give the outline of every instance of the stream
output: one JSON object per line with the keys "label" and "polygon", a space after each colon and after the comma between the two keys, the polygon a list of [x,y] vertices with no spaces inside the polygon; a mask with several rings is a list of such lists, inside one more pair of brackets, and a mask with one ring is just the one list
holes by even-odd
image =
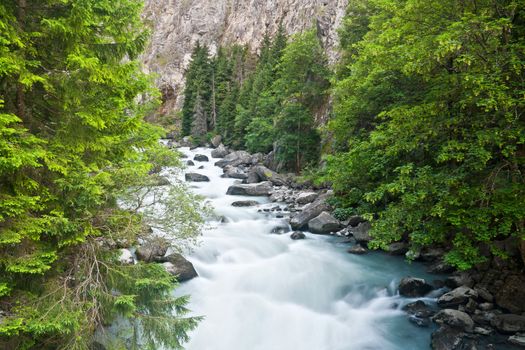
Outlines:
{"label": "stream", "polygon": [[[207,198],[222,221],[213,221],[201,237],[201,242],[188,257],[200,276],[183,284],[176,291],[177,295],[191,295],[190,307],[192,314],[206,317],[191,334],[191,340],[185,347],[190,350],[356,350],[374,349],[391,350],[429,349],[431,328],[420,328],[409,322],[401,307],[415,300],[401,297],[396,292],[398,281],[405,276],[417,276],[432,281],[437,276],[428,275],[421,264],[408,264],[404,259],[377,252],[359,256],[346,253],[350,245],[345,237],[317,235],[306,232],[306,239],[295,241],[290,238],[290,234],[271,234],[272,228],[286,224],[285,219],[277,218],[275,212],[266,212],[262,210],[285,204],[271,203],[267,197],[247,197],[226,195],[228,187],[238,180],[220,177],[222,169],[214,165],[210,149],[200,148],[192,150],[180,148],[192,160],[195,154],[206,154],[210,162],[197,162],[185,170],[209,176],[211,182],[190,183],[191,190]],[[259,201],[259,206],[243,208],[231,207],[232,202],[246,199]],[[433,303],[434,299],[422,299]]]}

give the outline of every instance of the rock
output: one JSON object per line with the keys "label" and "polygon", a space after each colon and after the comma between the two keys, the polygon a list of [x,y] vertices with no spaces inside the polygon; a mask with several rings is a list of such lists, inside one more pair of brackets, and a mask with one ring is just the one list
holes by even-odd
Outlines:
{"label": "rock", "polygon": [[368,252],[368,250],[360,245],[358,244],[348,249],[347,252],[351,254],[360,255],[367,254]]}
{"label": "rock", "polygon": [[263,182],[256,184],[239,184],[230,186],[227,191],[227,195],[234,195],[255,196],[269,196],[272,190],[272,186],[270,182]]}
{"label": "rock", "polygon": [[429,262],[433,262],[441,258],[442,258],[445,253],[444,249],[440,248],[424,248],[420,253],[420,257],[422,261]]}
{"label": "rock", "polygon": [[478,296],[489,303],[492,303],[494,299],[493,295],[488,291],[484,288],[478,287],[474,289],[478,294]]}
{"label": "rock", "polygon": [[478,305],[478,308],[483,311],[489,311],[494,309],[494,305],[495,304],[486,302]]}
{"label": "rock", "polygon": [[454,289],[458,287],[463,286],[471,287],[475,284],[474,283],[468,272],[461,272],[457,273],[452,276],[447,277],[445,281],[445,285],[449,288]]}
{"label": "rock", "polygon": [[512,314],[500,314],[502,315],[497,315],[492,318],[491,325],[499,331],[503,333],[508,333],[525,332],[525,316],[518,315]]}
{"label": "rock", "polygon": [[475,350],[476,348],[472,340],[466,338],[466,334],[459,329],[453,327],[445,326],[441,326],[438,330],[432,333],[431,340],[431,346],[433,350]]}
{"label": "rock", "polygon": [[472,317],[476,324],[484,325],[487,326],[491,325],[491,324],[493,320],[498,314],[495,309],[491,311],[476,311]]}
{"label": "rock", "polygon": [[264,166],[260,165],[259,166],[255,166],[253,170],[258,175],[261,180],[266,181],[270,181],[273,185],[277,186],[281,186],[286,185],[286,179],[281,175],[271,170]]}
{"label": "rock", "polygon": [[473,333],[482,335],[487,336],[493,333],[493,330],[488,328],[479,327],[475,327],[473,331]]}
{"label": "rock", "polygon": [[421,318],[414,315],[410,315],[408,318],[409,322],[413,323],[414,324],[419,327],[425,327],[425,328],[430,326],[430,320],[427,318]]}
{"label": "rock", "polygon": [[435,322],[440,325],[445,325],[462,330],[468,332],[472,332],[474,328],[474,322],[470,316],[466,313],[458,310],[452,309],[445,309],[438,312],[432,319]]}
{"label": "rock", "polygon": [[290,232],[290,230],[288,226],[286,225],[279,225],[274,227],[273,227],[271,231],[272,234],[284,234]]}
{"label": "rock", "polygon": [[525,277],[522,273],[521,275],[511,275],[506,278],[502,287],[497,290],[495,297],[496,304],[500,307],[510,311],[512,313],[521,313],[525,312]]}
{"label": "rock", "polygon": [[294,216],[290,221],[290,223],[293,229],[299,229],[297,230],[305,229],[307,226],[309,221],[321,214],[324,211],[330,211],[330,206],[326,202],[326,196],[320,196],[317,200],[312,203],[308,204],[303,210],[303,211]]}
{"label": "rock", "polygon": [[228,149],[222,144],[220,144],[216,149],[212,150],[211,155],[212,158],[222,158],[226,157],[229,153]]}
{"label": "rock", "polygon": [[441,258],[432,263],[429,267],[428,266],[427,272],[435,274],[444,274],[453,272],[454,270],[453,266],[452,266],[447,263]]}
{"label": "rock", "polygon": [[360,223],[365,222],[366,222],[366,219],[358,215],[351,215],[347,220],[348,226],[355,227],[359,225]]}
{"label": "rock", "polygon": [[120,250],[120,255],[118,259],[121,264],[128,265],[134,264],[134,260],[133,255],[130,250],[123,248],[121,249]]}
{"label": "rock", "polygon": [[251,159],[251,163],[254,165],[256,165],[263,162],[264,158],[264,155],[261,153],[256,153],[252,155]]}
{"label": "rock", "polygon": [[155,178],[155,182],[154,186],[167,186],[171,185],[171,183],[168,178],[167,178],[163,176],[156,176]]}
{"label": "rock", "polygon": [[198,275],[191,262],[187,261],[181,254],[173,253],[168,256],[164,258],[166,262],[163,265],[167,272],[176,277],[179,282],[183,282],[191,279],[198,276]]}
{"label": "rock", "polygon": [[255,201],[246,200],[244,201],[236,201],[231,204],[232,206],[237,207],[247,207],[259,205],[259,202]]}
{"label": "rock", "polygon": [[389,254],[394,255],[404,255],[408,250],[408,244],[404,242],[394,242],[389,245],[388,250],[387,250]]}
{"label": "rock", "polygon": [[340,222],[327,212],[325,211],[308,222],[308,227],[310,232],[318,234],[326,234],[340,230]]}
{"label": "rock", "polygon": [[400,282],[399,287],[398,287],[400,295],[407,297],[420,297],[426,295],[434,288],[429,284],[423,279],[411,277],[404,277]]}
{"label": "rock", "polygon": [[420,318],[428,318],[434,315],[436,313],[431,309],[432,308],[423,301],[419,300],[416,301],[408,304],[402,307],[402,310],[408,313],[408,314],[416,316]]}
{"label": "rock", "polygon": [[186,173],[185,176],[185,180],[189,182],[208,182],[211,180],[206,176],[201,174],[195,173]]}
{"label": "rock", "polygon": [[220,135],[216,135],[211,139],[211,143],[214,148],[218,148],[222,141],[222,136]]}
{"label": "rock", "polygon": [[368,222],[363,222],[359,224],[355,227],[351,228],[350,231],[355,239],[358,243],[367,244],[372,240],[372,238],[369,234],[369,232],[371,228],[371,224],[367,221]]}
{"label": "rock", "polygon": [[509,343],[524,347],[525,347],[525,334],[515,334],[517,335],[510,336],[508,339]]}
{"label": "rock", "polygon": [[225,177],[239,179],[246,179],[248,176],[242,169],[228,165],[223,168],[224,176]]}
{"label": "rock", "polygon": [[299,240],[304,239],[306,238],[305,234],[299,231],[294,231],[290,236],[291,239],[294,240]]}
{"label": "rock", "polygon": [[187,166],[194,166],[195,164],[192,160],[188,160],[186,163]]}
{"label": "rock", "polygon": [[311,203],[317,199],[319,195],[318,193],[314,192],[301,192],[296,198],[295,202],[298,204],[303,205]]}
{"label": "rock", "polygon": [[249,184],[258,183],[262,181],[256,172],[252,169],[251,169],[248,173],[246,178],[244,179],[243,183]]}
{"label": "rock", "polygon": [[209,160],[209,158],[205,155],[200,154],[196,154],[193,159],[193,160],[201,162],[208,162]]}
{"label": "rock", "polygon": [[227,155],[221,160],[215,163],[215,165],[221,167],[225,167],[226,165],[230,165],[236,167],[240,165],[251,165],[252,161],[252,155],[245,151],[236,151],[231,153]]}
{"label": "rock", "polygon": [[163,261],[165,255],[168,249],[168,243],[164,240],[159,239],[159,240],[152,241],[140,246],[136,249],[136,253],[137,259],[146,262],[159,262]]}
{"label": "rock", "polygon": [[444,308],[455,307],[464,304],[468,302],[469,298],[477,299],[478,295],[476,291],[470,288],[462,286],[455,289],[443,295],[439,298],[437,302],[439,306]]}

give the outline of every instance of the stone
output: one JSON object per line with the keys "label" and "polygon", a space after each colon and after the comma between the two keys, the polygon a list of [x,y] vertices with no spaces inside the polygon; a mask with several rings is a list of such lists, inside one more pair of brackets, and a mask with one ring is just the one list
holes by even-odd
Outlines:
{"label": "stone", "polygon": [[435,274],[443,274],[450,273],[454,271],[454,267],[447,263],[441,258],[432,263],[432,264],[428,266],[427,272]]}
{"label": "stone", "polygon": [[402,307],[402,310],[408,313],[408,314],[416,316],[420,318],[428,318],[434,315],[435,311],[428,305],[423,301],[422,300],[418,300],[416,301],[408,304]]}
{"label": "stone", "polygon": [[302,192],[296,197],[295,202],[298,204],[303,205],[311,203],[317,199],[319,195],[318,193],[314,192]]}
{"label": "stone", "polygon": [[251,154],[245,151],[234,151],[236,152],[232,152],[227,155],[221,160],[215,163],[215,165],[222,168],[226,166],[226,165],[230,165],[236,167],[242,165],[251,165],[252,161],[252,157]]}
{"label": "stone", "polygon": [[508,333],[525,332],[525,316],[518,315],[512,314],[502,314],[494,316],[490,324],[499,331],[503,333]]}
{"label": "stone", "polygon": [[475,344],[473,340],[466,338],[466,334],[461,330],[457,328],[451,327],[445,325],[440,327],[437,331],[433,332],[431,336],[431,346],[433,350],[476,350]]}
{"label": "stone", "polygon": [[514,335],[509,337],[508,339],[509,343],[523,347],[525,347],[525,334],[516,334]]}
{"label": "stone", "polygon": [[271,231],[272,234],[284,234],[290,232],[290,227],[289,229],[288,225],[279,225],[274,227],[273,227]]}
{"label": "stone", "polygon": [[216,148],[221,144],[222,140],[222,136],[220,135],[216,135],[211,139],[211,143],[214,148]]}
{"label": "stone", "polygon": [[457,273],[452,276],[447,277],[445,281],[445,285],[449,288],[454,289],[458,287],[463,286],[471,287],[475,284],[474,283],[468,272],[461,272]]}
{"label": "stone", "polygon": [[195,173],[186,173],[185,176],[185,180],[189,182],[208,182],[211,180],[206,176],[201,174]]}
{"label": "stone", "polygon": [[262,165],[258,165],[253,168],[254,171],[259,177],[262,181],[270,181],[273,185],[278,186],[282,186],[287,184],[285,177],[273,171]]}
{"label": "stone", "polygon": [[470,288],[462,286],[455,289],[443,295],[439,298],[437,302],[439,306],[445,308],[454,307],[465,304],[469,301],[469,298],[477,299],[478,295],[476,291]]}
{"label": "stone", "polygon": [[367,220],[358,215],[351,215],[347,220],[347,222],[348,226],[355,227],[361,223],[366,221]]}
{"label": "stone", "polygon": [[493,333],[493,329],[481,327],[475,327],[473,331],[473,333],[482,335],[487,336]]}
{"label": "stone", "polygon": [[307,227],[309,221],[321,214],[324,211],[330,211],[330,205],[326,201],[326,196],[320,196],[318,199],[304,207],[302,212],[297,214],[291,218],[290,223],[293,229],[299,230],[304,229]]}
{"label": "stone", "polygon": [[367,244],[372,240],[372,238],[369,234],[369,232],[371,228],[371,224],[367,221],[368,222],[363,222],[359,224],[355,227],[351,228],[350,231],[355,239],[358,243]]}
{"label": "stone", "polygon": [[222,144],[221,143],[218,147],[213,150],[212,149],[211,156],[213,158],[222,158],[226,157],[229,153],[229,150]]}
{"label": "stone", "polygon": [[263,182],[256,184],[238,184],[230,186],[227,191],[227,195],[234,195],[255,196],[269,196],[272,190],[272,186],[270,182]]}
{"label": "stone", "polygon": [[208,162],[209,160],[209,159],[206,155],[200,154],[196,154],[193,159],[194,160],[200,162]]}
{"label": "stone", "polygon": [[424,296],[430,292],[434,288],[423,279],[411,277],[404,277],[400,282],[398,287],[400,295],[407,297],[419,297]]}
{"label": "stone", "polygon": [[243,181],[243,183],[249,184],[258,183],[262,181],[256,172],[252,169],[248,172],[248,173],[246,178]]}
{"label": "stone", "polygon": [[348,253],[358,255],[363,255],[368,253],[368,249],[365,248],[360,245],[355,245],[347,250]]}
{"label": "stone", "polygon": [[255,201],[246,200],[244,201],[236,201],[231,204],[232,206],[237,207],[249,207],[259,205],[259,202]]}
{"label": "stone", "polygon": [[481,287],[477,287],[473,289],[478,293],[478,296],[484,300],[489,303],[492,303],[494,299],[493,295],[486,289]]}
{"label": "stone", "polygon": [[171,183],[168,178],[167,178],[163,176],[155,176],[155,182],[154,186],[167,186],[171,185]]}
{"label": "stone", "polygon": [[425,328],[430,326],[430,320],[427,318],[421,318],[414,315],[410,315],[408,318],[409,322],[410,322],[414,324],[419,327],[423,327]]}
{"label": "stone", "polygon": [[462,330],[468,332],[472,332],[474,328],[474,322],[470,316],[466,313],[458,310],[452,309],[445,309],[440,311],[435,315],[431,318],[434,322],[440,325],[445,325]]}
{"label": "stone", "polygon": [[478,305],[478,308],[483,311],[489,311],[493,309],[494,309],[494,305],[495,304],[486,302]]}
{"label": "stone", "polygon": [[148,262],[159,262],[163,261],[165,255],[168,249],[168,242],[160,239],[158,240],[148,242],[141,246],[137,247],[136,252],[137,259],[141,261]]}
{"label": "stone", "polygon": [[408,244],[404,242],[394,242],[389,245],[387,252],[392,255],[404,255],[408,250]]}
{"label": "stone", "polygon": [[299,231],[294,231],[290,236],[291,239],[294,240],[298,240],[305,239],[306,237],[304,233]]}
{"label": "stone", "polygon": [[130,265],[134,264],[134,260],[133,255],[129,249],[123,248],[121,249],[120,250],[120,255],[118,259],[120,263],[126,265]]}
{"label": "stone", "polygon": [[424,248],[420,253],[420,257],[422,261],[429,262],[433,262],[443,257],[445,253],[444,249],[440,248]]}
{"label": "stone", "polygon": [[228,165],[223,168],[223,173],[224,171],[223,177],[239,179],[246,179],[248,176],[242,169]]}
{"label": "stone", "polygon": [[525,275],[521,274],[519,275],[511,275],[506,278],[502,287],[498,289],[495,295],[495,301],[496,305],[509,311],[512,313],[521,313],[525,312]]}
{"label": "stone", "polygon": [[178,282],[183,282],[199,276],[194,268],[193,264],[186,259],[179,253],[173,253],[165,257],[165,261],[163,265],[167,272],[176,277]]}
{"label": "stone", "polygon": [[323,211],[322,213],[308,222],[308,228],[310,232],[317,234],[326,234],[340,230],[340,224],[338,220],[333,217],[329,212]]}
{"label": "stone", "polygon": [[187,166],[194,166],[195,164],[192,160],[188,160],[186,163]]}

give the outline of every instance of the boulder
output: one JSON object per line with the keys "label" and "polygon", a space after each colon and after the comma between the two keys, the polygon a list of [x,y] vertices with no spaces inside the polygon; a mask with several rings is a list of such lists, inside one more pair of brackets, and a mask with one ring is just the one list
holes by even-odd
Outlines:
{"label": "boulder", "polygon": [[355,227],[351,228],[350,231],[355,239],[358,243],[368,244],[372,239],[372,238],[369,234],[369,232],[371,228],[371,224],[367,221],[368,222],[363,222],[359,224]]}
{"label": "boulder", "polygon": [[387,252],[392,255],[404,255],[408,250],[408,244],[404,242],[394,242],[389,245]]}
{"label": "boulder", "polygon": [[293,229],[301,230],[307,228],[308,222],[319,215],[324,211],[329,211],[330,207],[328,203],[326,203],[326,196],[321,196],[312,203],[308,204],[300,213],[291,218],[290,223]]}
{"label": "boulder", "polygon": [[236,201],[231,204],[232,206],[237,207],[246,207],[255,206],[259,204],[259,202],[255,201],[246,200],[244,201]]}
{"label": "boulder", "polygon": [[219,147],[222,141],[222,136],[220,135],[215,135],[211,140],[211,145],[215,148]]}
{"label": "boulder", "polygon": [[238,184],[230,186],[227,191],[227,195],[234,195],[255,196],[269,196],[272,190],[272,186],[270,182],[263,182],[256,184]]}
{"label": "boulder", "polygon": [[348,249],[347,252],[351,254],[360,255],[367,254],[368,252],[368,250],[360,245],[358,244],[357,244]]}
{"label": "boulder", "polygon": [[454,307],[465,304],[469,301],[469,298],[474,298],[475,300],[478,296],[478,293],[474,290],[467,287],[463,286],[455,289],[443,295],[439,298],[437,302],[440,307],[447,308]]}
{"label": "boulder", "polygon": [[493,317],[491,321],[491,325],[499,331],[503,333],[508,333],[525,332],[525,316],[518,315],[512,314],[501,314]]}
{"label": "boulder", "polygon": [[447,263],[441,258],[439,258],[431,264],[429,266],[427,269],[427,272],[437,274],[443,274],[450,273],[454,271],[454,267]]}
{"label": "boulder", "polygon": [[212,150],[211,155],[212,158],[222,158],[226,157],[229,153],[228,149],[222,144],[220,144],[216,149]]}
{"label": "boulder", "polygon": [[451,276],[447,277],[445,281],[445,285],[449,288],[454,289],[458,287],[463,286],[472,287],[474,284],[472,279],[468,272],[462,271],[464,272],[458,272]]}
{"label": "boulder", "polygon": [[406,277],[401,280],[398,288],[400,295],[407,297],[420,297],[426,295],[434,288],[429,284],[423,279],[411,277]]}
{"label": "boulder", "polygon": [[262,165],[258,165],[253,168],[254,171],[259,177],[262,181],[270,181],[273,185],[278,186],[282,186],[286,184],[286,180],[285,177],[273,171]]}
{"label": "boulder", "polygon": [[200,154],[196,154],[193,159],[194,160],[200,162],[208,162],[209,160],[209,159],[206,155]]}
{"label": "boulder", "polygon": [[515,334],[517,335],[510,336],[508,339],[509,343],[523,347],[525,347],[525,334]]}
{"label": "boulder", "polygon": [[474,322],[470,316],[466,313],[458,310],[452,309],[445,309],[440,311],[434,316],[431,318],[434,322],[440,325],[445,325],[462,330],[468,332],[472,332],[474,328]]}
{"label": "boulder", "polygon": [[326,234],[340,230],[340,222],[327,212],[323,211],[322,213],[308,222],[308,228],[310,232],[318,234]]}
{"label": "boulder", "polygon": [[299,231],[294,231],[290,236],[291,239],[294,240],[298,240],[305,239],[306,237],[304,233]]}
{"label": "boulder", "polygon": [[433,350],[476,350],[475,341],[471,339],[466,338],[467,334],[466,334],[461,330],[457,328],[450,327],[445,325],[440,327],[437,331],[433,332],[431,336],[431,346]]}
{"label": "boulder", "polygon": [[251,154],[245,151],[237,151],[230,153],[227,155],[221,160],[215,163],[215,165],[221,167],[225,167],[226,165],[230,165],[235,167],[241,165],[251,165],[252,163],[252,158]]}
{"label": "boulder", "polygon": [[525,312],[525,275],[511,275],[506,278],[503,285],[499,288],[495,294],[496,304],[500,307],[510,311],[512,313],[521,313]]}
{"label": "boulder", "polygon": [[194,166],[195,164],[192,160],[188,160],[186,163],[187,166]]}
{"label": "boulder", "polygon": [[421,260],[425,261],[426,262],[433,262],[443,257],[445,253],[444,249],[440,248],[428,248],[428,247],[421,250],[420,255]]}
{"label": "boulder", "polygon": [[271,229],[271,233],[274,234],[284,234],[290,232],[290,229],[288,225],[277,225]]}
{"label": "boulder", "polygon": [[146,262],[159,262],[163,261],[165,255],[168,249],[168,242],[161,240],[155,240],[138,247],[136,250],[137,259]]}
{"label": "boulder", "polygon": [[417,300],[417,301],[407,304],[401,308],[401,309],[411,315],[413,315],[419,318],[428,318],[434,315],[435,314],[434,310],[422,300]]}
{"label": "boulder", "polygon": [[348,226],[355,227],[359,225],[360,223],[365,222],[366,222],[366,219],[358,215],[352,215],[346,220],[348,224]]}
{"label": "boulder", "polygon": [[300,205],[303,205],[311,203],[317,199],[319,195],[318,193],[314,192],[301,192],[296,198],[295,202]]}
{"label": "boulder", "polygon": [[181,254],[173,253],[165,257],[165,261],[163,265],[167,272],[176,277],[177,277],[177,281],[181,282],[186,281],[198,276],[198,275],[191,262],[187,261]]}
{"label": "boulder", "polygon": [[243,183],[250,184],[258,183],[262,181],[259,176],[255,171],[256,170],[252,169],[248,172],[247,176],[243,181]]}
{"label": "boulder", "polygon": [[425,327],[425,328],[430,326],[430,322],[429,318],[421,318],[414,315],[410,315],[408,318],[409,322],[410,322],[414,324],[419,327]]}
{"label": "boulder", "polygon": [[195,173],[186,173],[185,176],[185,180],[189,182],[208,182],[211,180],[206,176],[201,174]]}
{"label": "boulder", "polygon": [[130,250],[123,248],[121,249],[120,250],[120,254],[118,259],[120,263],[126,265],[130,265],[134,264],[134,260],[133,255]]}
{"label": "boulder", "polygon": [[238,179],[246,179],[248,176],[242,169],[228,165],[223,168],[223,173],[224,171],[223,177],[233,178]]}

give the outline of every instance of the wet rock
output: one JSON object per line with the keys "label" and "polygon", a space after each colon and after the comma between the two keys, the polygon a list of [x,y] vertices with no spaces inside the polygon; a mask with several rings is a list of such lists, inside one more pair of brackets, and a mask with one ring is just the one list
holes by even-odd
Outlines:
{"label": "wet rock", "polygon": [[401,280],[398,288],[400,295],[407,297],[420,297],[426,295],[434,288],[429,284],[423,279],[411,277],[406,277]]}
{"label": "wet rock", "polygon": [[236,201],[231,204],[232,206],[237,207],[247,207],[259,205],[260,204],[256,201],[244,200],[246,201]]}
{"label": "wet rock", "polygon": [[118,259],[121,264],[128,265],[134,264],[134,260],[133,255],[130,250],[123,248],[121,249],[120,250],[120,255]]}
{"label": "wet rock", "polygon": [[389,245],[387,252],[392,255],[404,255],[408,250],[408,244],[404,242],[394,242]]}
{"label": "wet rock", "polygon": [[227,191],[227,195],[235,195],[256,196],[269,196],[272,190],[272,186],[270,182],[263,182],[256,184],[238,184],[230,186]]}
{"label": "wet rock", "polygon": [[188,160],[186,163],[187,166],[194,166],[195,164],[192,160]]}
{"label": "wet rock", "polygon": [[215,165],[221,167],[225,167],[226,165],[230,165],[236,167],[240,165],[251,165],[252,161],[252,157],[251,154],[245,151],[237,151],[230,153],[227,155],[221,160],[215,163]]}
{"label": "wet rock", "polygon": [[493,333],[493,329],[481,327],[475,327],[473,331],[473,333],[481,335],[487,336]]}
{"label": "wet rock", "polygon": [[185,180],[189,182],[208,182],[211,180],[206,176],[201,174],[195,173],[186,173],[185,176]]}
{"label": "wet rock", "polygon": [[273,227],[271,231],[272,234],[284,234],[290,232],[290,230],[288,226],[286,225],[279,225],[274,227]]}
{"label": "wet rock", "polygon": [[294,216],[290,221],[290,223],[293,229],[299,229],[297,230],[305,229],[307,226],[309,221],[321,214],[324,211],[330,211],[330,206],[326,202],[326,196],[320,196],[317,200],[312,203],[308,204],[303,210],[303,211]]}
{"label": "wet rock", "polygon": [[294,231],[290,236],[291,239],[294,240],[298,240],[305,239],[306,237],[304,233],[299,231]]}
{"label": "wet rock", "polygon": [[193,159],[194,161],[203,162],[208,162],[209,160],[209,158],[205,155],[200,154],[196,154]]}
{"label": "wet rock", "polygon": [[486,326],[490,326],[494,318],[498,315],[497,310],[485,311],[476,310],[474,315],[472,315],[472,317],[476,324],[484,325]]}
{"label": "wet rock", "polygon": [[439,298],[437,302],[439,306],[445,308],[454,307],[465,304],[469,301],[469,298],[477,299],[478,295],[476,291],[470,288],[461,286],[443,295]]}
{"label": "wet rock", "polygon": [[508,339],[509,343],[523,347],[525,347],[525,334],[515,334],[517,335],[510,336]]}
{"label": "wet rock", "polygon": [[351,228],[350,231],[358,243],[367,244],[372,240],[372,238],[369,234],[369,232],[371,228],[371,224],[368,222],[363,222],[359,224],[358,223],[357,227]]}
{"label": "wet rock", "polygon": [[259,166],[255,166],[253,169],[260,179],[264,181],[270,181],[273,185],[277,186],[281,186],[286,185],[286,181],[285,177],[271,170],[264,166],[260,165]]}
{"label": "wet rock", "polygon": [[347,250],[348,253],[358,255],[363,255],[368,253],[368,249],[365,248],[358,244],[357,244]]}
{"label": "wet rock", "polygon": [[423,301],[422,300],[418,300],[416,301],[408,304],[404,306],[403,306],[402,310],[408,313],[409,314],[416,316],[420,318],[428,318],[434,315],[435,311],[428,305]]}
{"label": "wet rock", "polygon": [[222,158],[226,157],[229,153],[229,150],[222,144],[220,144],[216,149],[212,150],[211,155],[212,158]]}
{"label": "wet rock", "polygon": [[433,350],[475,350],[477,349],[475,345],[476,344],[475,340],[468,338],[466,333],[460,329],[444,325],[440,327],[437,331],[433,332],[431,338],[431,346]]}
{"label": "wet rock", "polygon": [[525,316],[518,315],[512,314],[503,314],[499,315],[495,315],[490,324],[494,327],[499,331],[503,333],[508,333],[525,332]]}
{"label": "wet rock", "polygon": [[215,148],[219,147],[221,144],[222,140],[222,136],[220,135],[215,135],[211,140],[211,145]]}
{"label": "wet rock", "polygon": [[470,316],[466,313],[458,310],[452,309],[445,309],[438,312],[432,319],[435,322],[440,325],[445,325],[462,330],[468,332],[472,332],[474,328],[474,322]]}
{"label": "wet rock", "polygon": [[525,275],[511,275],[505,279],[505,281],[501,288],[498,289],[495,295],[496,304],[500,307],[508,310],[513,313],[521,313],[525,312]]}
{"label": "wet rock", "polygon": [[326,234],[340,230],[340,222],[327,212],[325,211],[308,222],[308,227],[310,232],[318,234]]}
{"label": "wet rock", "polygon": [[228,165],[223,168],[224,175],[223,176],[225,177],[239,179],[246,179],[248,176],[242,169]]}
{"label": "wet rock", "polygon": [[314,192],[301,192],[296,198],[295,202],[301,205],[303,205],[311,203],[315,201],[318,197],[319,196],[318,193]]}
{"label": "wet rock", "polygon": [[141,246],[137,247],[136,252],[137,259],[141,261],[148,262],[158,262],[163,261],[165,255],[168,249],[168,242],[161,240],[155,240],[147,243]]}
{"label": "wet rock", "polygon": [[428,267],[427,272],[437,274],[441,274],[450,273],[454,271],[454,270],[453,266],[452,266],[444,261],[444,260],[440,258],[433,263]]}
{"label": "wet rock", "polygon": [[163,265],[167,272],[176,277],[179,282],[183,282],[189,280],[198,276],[198,275],[191,262],[186,259],[180,254],[176,253],[173,253],[165,257],[165,261]]}
{"label": "wet rock", "polygon": [[430,326],[430,320],[427,318],[421,318],[414,315],[410,315],[408,318],[409,322],[410,322],[416,325],[416,326],[425,328]]}

